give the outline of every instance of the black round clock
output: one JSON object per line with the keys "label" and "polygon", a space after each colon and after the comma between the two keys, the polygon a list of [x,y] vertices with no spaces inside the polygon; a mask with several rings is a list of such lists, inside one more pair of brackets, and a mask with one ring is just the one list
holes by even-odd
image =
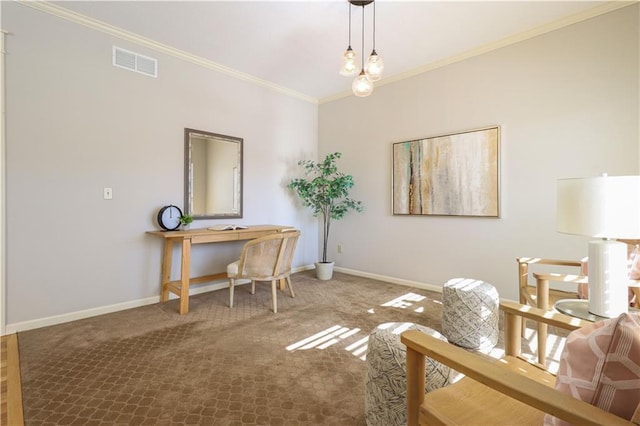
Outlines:
{"label": "black round clock", "polygon": [[158,213],[157,218],[158,223],[161,228],[165,230],[170,231],[177,230],[180,226],[180,218],[182,215],[182,211],[177,206],[173,205],[169,205],[161,208]]}

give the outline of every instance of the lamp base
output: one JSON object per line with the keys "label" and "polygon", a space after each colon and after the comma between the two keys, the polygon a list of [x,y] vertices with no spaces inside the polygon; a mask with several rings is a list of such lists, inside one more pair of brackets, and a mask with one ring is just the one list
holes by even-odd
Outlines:
{"label": "lamp base", "polygon": [[627,248],[626,244],[613,240],[597,240],[589,242],[589,257],[588,275],[589,287],[589,297],[588,308],[590,313],[603,317],[612,318],[619,316],[622,312],[628,312],[627,267]]}

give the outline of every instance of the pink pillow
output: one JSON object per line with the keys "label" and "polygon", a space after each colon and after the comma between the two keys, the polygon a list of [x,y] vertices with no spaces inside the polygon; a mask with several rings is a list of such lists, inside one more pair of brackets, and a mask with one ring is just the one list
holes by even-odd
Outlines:
{"label": "pink pillow", "polygon": [[629,279],[636,280],[640,280],[640,251],[637,246],[632,246],[634,248],[628,258],[629,260],[629,271],[628,275]]}
{"label": "pink pillow", "polygon": [[[630,420],[636,416],[640,406],[640,315],[624,313],[617,318],[602,320],[569,333],[561,358],[555,388],[625,419]],[[567,425],[567,423],[550,415],[546,415],[544,425]]]}

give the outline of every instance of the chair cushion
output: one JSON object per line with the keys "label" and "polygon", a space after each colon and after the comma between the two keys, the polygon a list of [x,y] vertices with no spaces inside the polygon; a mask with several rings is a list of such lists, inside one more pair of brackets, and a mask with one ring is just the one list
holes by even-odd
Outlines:
{"label": "chair cushion", "polygon": [[238,269],[239,261],[236,261],[227,265],[227,273],[229,277],[236,276],[238,273]]}
{"label": "chair cushion", "polygon": [[[574,331],[568,336],[561,358],[555,388],[582,400],[630,421],[640,404],[640,315],[624,313],[616,318],[603,320]],[[567,423],[547,414],[545,418],[545,425],[566,425]]]}

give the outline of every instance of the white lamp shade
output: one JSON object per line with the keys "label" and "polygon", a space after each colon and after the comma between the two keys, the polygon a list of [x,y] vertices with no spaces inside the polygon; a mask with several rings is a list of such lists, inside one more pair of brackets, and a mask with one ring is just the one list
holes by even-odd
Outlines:
{"label": "white lamp shade", "polygon": [[630,239],[640,239],[640,176],[602,176],[586,178],[562,179],[558,180],[557,193],[557,232],[603,238]]}

